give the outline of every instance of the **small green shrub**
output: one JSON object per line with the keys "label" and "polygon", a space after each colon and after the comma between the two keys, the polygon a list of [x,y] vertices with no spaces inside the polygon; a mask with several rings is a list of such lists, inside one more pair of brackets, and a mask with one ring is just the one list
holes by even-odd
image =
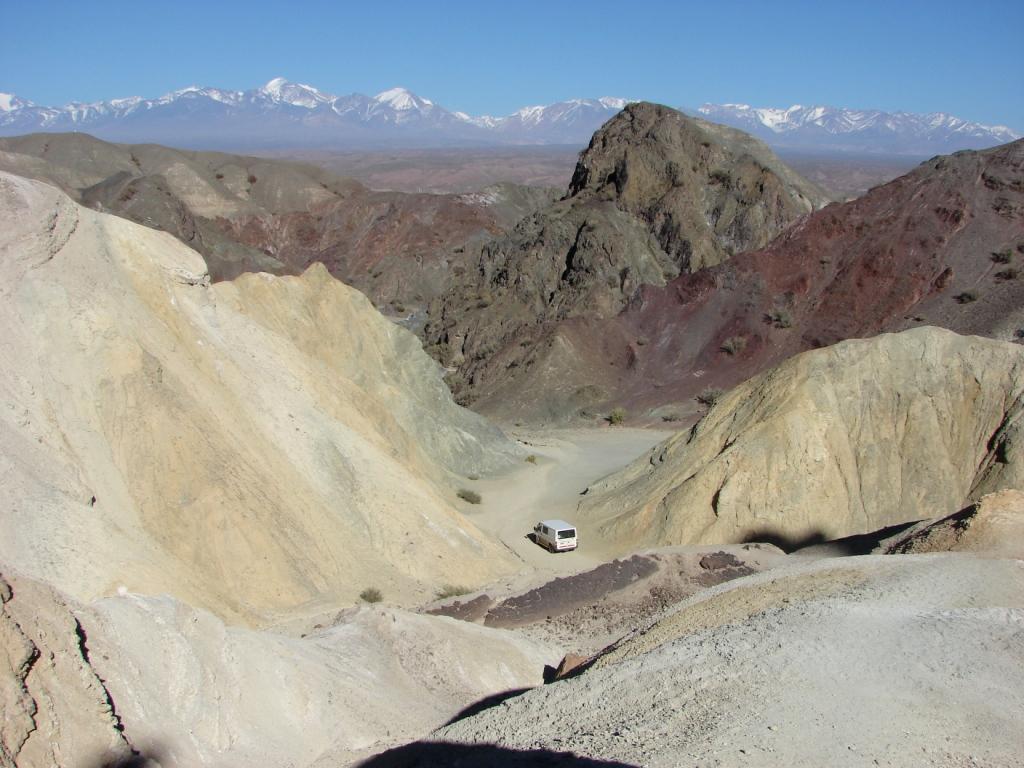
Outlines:
{"label": "small green shrub", "polygon": [[747,341],[746,337],[740,336],[734,336],[726,339],[722,344],[720,350],[730,355],[736,355],[743,351],[747,345]]}
{"label": "small green shrub", "polygon": [[468,588],[458,585],[446,584],[436,591],[436,599],[445,599],[451,597],[459,596],[467,594],[470,590]]}
{"label": "small green shrub", "polygon": [[252,174],[250,174],[247,179],[249,184],[255,184],[258,180],[256,176]]}
{"label": "small green shrub", "polygon": [[372,604],[379,602],[384,598],[380,590],[374,587],[369,587],[362,591],[359,596],[364,602]]}
{"label": "small green shrub", "polygon": [[995,277],[996,279],[1008,281],[1017,279],[1019,275],[1019,271],[1015,268],[1011,267],[995,273]]}
{"label": "small green shrub", "polygon": [[787,309],[782,308],[778,308],[771,311],[767,317],[770,324],[777,328],[783,329],[791,327],[793,322],[792,315]]}
{"label": "small green shrub", "polygon": [[715,387],[707,387],[698,394],[695,399],[701,404],[710,408],[715,405],[724,393],[723,389]]}
{"label": "small green shrub", "polygon": [[536,455],[531,454],[531,455],[526,456],[525,461],[532,464],[536,464],[537,460],[537,459]]}
{"label": "small green shrub", "polygon": [[608,422],[613,425],[620,425],[625,421],[626,415],[625,409],[621,407],[615,407],[608,416]]}
{"label": "small green shrub", "polygon": [[966,304],[974,302],[978,299],[978,295],[976,291],[968,290],[960,293],[953,297],[955,301],[961,304]]}
{"label": "small green shrub", "polygon": [[1007,264],[1011,262],[1012,258],[1012,254],[1009,248],[999,252],[993,252],[990,257],[992,261],[998,264]]}
{"label": "small green shrub", "polygon": [[457,492],[457,496],[461,499],[471,504],[481,504],[482,498],[480,494],[474,491],[467,489],[461,489]]}
{"label": "small green shrub", "polygon": [[222,173],[217,173],[216,172],[215,177],[217,180],[221,180],[224,178],[224,174]]}
{"label": "small green shrub", "polygon": [[672,412],[674,413],[666,413],[661,416],[663,422],[676,422],[682,419],[682,415]]}

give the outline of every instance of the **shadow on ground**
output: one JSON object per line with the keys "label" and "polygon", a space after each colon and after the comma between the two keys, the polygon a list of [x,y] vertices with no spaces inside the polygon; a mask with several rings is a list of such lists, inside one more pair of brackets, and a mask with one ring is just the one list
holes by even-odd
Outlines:
{"label": "shadow on ground", "polygon": [[533,766],[560,768],[638,768],[630,764],[578,756],[570,752],[556,752],[542,749],[516,750],[490,744],[461,744],[442,742],[418,742],[390,750],[358,764],[359,768],[456,768],[526,768]]}
{"label": "shadow on ground", "polygon": [[87,764],[94,768],[157,768],[165,760],[163,749],[158,747],[151,747],[144,750],[135,750],[130,754],[111,759],[102,757],[96,758],[94,762]]}
{"label": "shadow on ground", "polygon": [[528,688],[521,688],[517,689],[512,689],[486,697],[470,705],[459,712],[444,724],[449,725],[480,713],[487,709],[498,705],[509,699],[514,698],[532,689]]}
{"label": "shadow on ground", "polygon": [[916,524],[916,521],[889,526],[872,532],[829,540],[820,530],[800,537],[795,537],[774,529],[766,528],[753,531],[744,538],[742,543],[767,543],[778,547],[788,554],[804,550],[813,550],[827,551],[832,554],[844,556],[854,556],[870,554],[884,539],[891,537]]}

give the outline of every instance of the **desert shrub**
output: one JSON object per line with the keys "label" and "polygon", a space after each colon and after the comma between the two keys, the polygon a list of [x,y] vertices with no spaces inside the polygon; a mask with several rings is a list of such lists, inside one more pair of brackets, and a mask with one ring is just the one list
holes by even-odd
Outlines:
{"label": "desert shrub", "polygon": [[471,475],[467,475],[467,479],[472,481],[476,481],[480,479],[479,475],[475,474],[469,474]]}
{"label": "desert shrub", "polygon": [[251,174],[247,177],[248,179],[249,184],[255,184],[258,180],[256,176],[252,174]]}
{"label": "desert shrub", "polygon": [[536,455],[531,454],[531,455],[526,456],[525,461],[532,464],[536,464],[537,460],[537,459]]}
{"label": "desert shrub", "polygon": [[1014,333],[1014,338],[1018,341],[1024,341],[1024,329],[1017,329]]}
{"label": "desert shrub", "polygon": [[977,300],[978,296],[977,292],[972,290],[968,290],[960,293],[953,297],[955,301],[961,304],[966,304],[971,303]]}
{"label": "desert shrub", "polygon": [[699,393],[696,397],[697,402],[710,408],[715,405],[724,393],[723,389],[715,387],[707,387]]}
{"label": "desert shrub", "polygon": [[1007,264],[1011,262],[1012,258],[1012,254],[1009,248],[1002,251],[991,253],[991,260],[998,264]]}
{"label": "desert shrub", "polygon": [[1019,242],[1016,247],[1017,251],[1023,254],[1024,254],[1024,242]]}
{"label": "desert shrub", "polygon": [[224,174],[222,173],[217,173],[216,172],[215,177],[217,180],[221,180],[224,178]]}
{"label": "desert shrub", "polygon": [[620,407],[615,407],[610,413],[608,417],[609,424],[618,425],[623,423],[626,417],[626,412],[624,408]]}
{"label": "desert shrub", "polygon": [[482,498],[480,494],[474,491],[467,489],[461,489],[457,492],[457,496],[461,499],[471,504],[481,504]]}
{"label": "desert shrub", "polygon": [[786,308],[778,308],[771,311],[768,315],[769,322],[776,328],[791,328],[793,320],[791,314]]}
{"label": "desert shrub", "polygon": [[399,313],[405,313],[406,311],[405,305],[399,302],[394,302],[393,305],[394,310]]}
{"label": "desert shrub", "polygon": [[663,422],[676,422],[681,420],[682,418],[680,414],[672,412],[673,413],[666,413],[661,416]]}
{"label": "desert shrub", "polygon": [[446,584],[436,591],[436,599],[445,599],[451,597],[459,596],[467,594],[470,590],[468,588],[458,585]]}
{"label": "desert shrub", "polygon": [[1015,268],[1008,268],[995,273],[995,278],[1001,280],[1014,280],[1018,278],[1020,272]]}
{"label": "desert shrub", "polygon": [[646,336],[641,336],[636,339],[637,346],[645,346],[650,342]]}
{"label": "desert shrub", "polygon": [[712,182],[720,184],[728,188],[732,182],[732,176],[728,171],[722,170],[716,170],[711,172],[709,177]]}
{"label": "desert shrub", "polygon": [[734,336],[726,339],[722,344],[720,350],[730,355],[735,355],[743,351],[747,344],[747,339],[742,336]]}
{"label": "desert shrub", "polygon": [[380,590],[374,587],[369,587],[362,591],[359,596],[364,602],[372,604],[379,602],[384,598]]}

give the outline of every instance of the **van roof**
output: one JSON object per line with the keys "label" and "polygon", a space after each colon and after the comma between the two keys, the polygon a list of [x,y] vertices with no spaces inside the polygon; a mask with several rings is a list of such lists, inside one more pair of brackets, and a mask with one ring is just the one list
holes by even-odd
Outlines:
{"label": "van roof", "polygon": [[552,520],[542,520],[541,523],[548,527],[556,530],[569,529],[575,529],[574,525],[563,520],[557,519]]}

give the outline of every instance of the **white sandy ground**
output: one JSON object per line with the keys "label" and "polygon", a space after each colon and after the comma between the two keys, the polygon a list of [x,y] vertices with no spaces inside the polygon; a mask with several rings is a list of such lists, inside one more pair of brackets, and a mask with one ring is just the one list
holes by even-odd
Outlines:
{"label": "white sandy ground", "polygon": [[513,749],[549,749],[642,766],[1021,766],[1024,752],[1024,562],[948,553],[910,556],[873,556],[795,564],[713,588],[683,602],[675,613],[627,641],[583,675],[537,689],[432,734],[430,740],[496,744]]}
{"label": "white sandy ground", "polygon": [[522,562],[522,567],[512,582],[545,580],[551,576],[579,572],[611,559],[598,540],[590,537],[585,526],[578,526],[579,548],[573,552],[553,554],[532,542],[527,536],[539,520],[560,518],[577,524],[576,507],[588,485],[622,468],[660,442],[676,434],[671,431],[617,427],[595,429],[507,430],[508,435],[518,440],[525,450],[536,457],[536,463],[523,462],[499,473],[466,483],[467,487],[481,494],[480,505],[462,504],[459,509],[482,531],[504,544]]}

